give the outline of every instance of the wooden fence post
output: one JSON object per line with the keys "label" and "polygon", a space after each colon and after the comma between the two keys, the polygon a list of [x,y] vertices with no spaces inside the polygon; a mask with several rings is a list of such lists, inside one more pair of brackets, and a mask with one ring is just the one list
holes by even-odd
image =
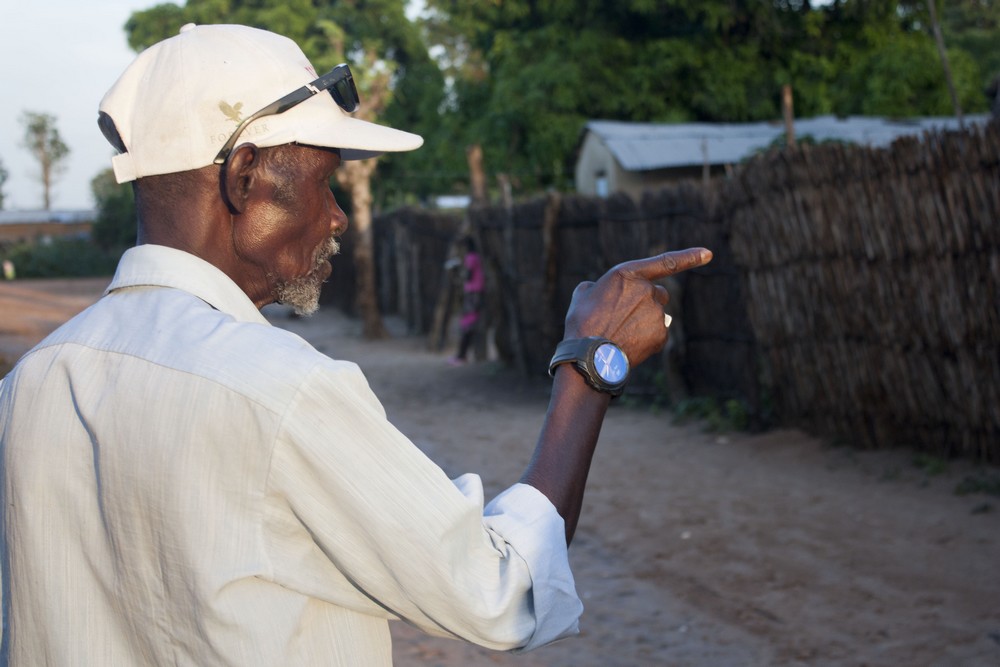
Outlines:
{"label": "wooden fence post", "polygon": [[561,206],[561,195],[557,192],[552,192],[548,196],[542,223],[542,235],[544,258],[544,291],[543,296],[544,312],[542,318],[542,330],[546,341],[558,340],[559,334],[554,329],[556,302],[558,290],[559,266],[558,258],[559,252],[558,235],[557,231]]}
{"label": "wooden fence post", "polygon": [[523,376],[528,374],[521,329],[519,286],[516,249],[514,239],[514,214],[510,178],[505,174],[498,174],[497,178],[500,183],[505,213],[503,226],[506,261],[500,268],[501,277],[505,283],[504,290],[508,295],[504,302],[506,309],[513,357],[517,369]]}

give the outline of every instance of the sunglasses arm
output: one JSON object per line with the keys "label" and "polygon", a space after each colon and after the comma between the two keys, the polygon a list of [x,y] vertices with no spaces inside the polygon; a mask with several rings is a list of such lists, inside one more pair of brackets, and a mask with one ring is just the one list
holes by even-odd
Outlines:
{"label": "sunglasses arm", "polygon": [[223,164],[235,146],[238,139],[246,127],[254,121],[263,116],[278,114],[294,106],[312,95],[307,86],[302,87],[256,112],[242,121],[219,152],[214,160],[215,164]]}

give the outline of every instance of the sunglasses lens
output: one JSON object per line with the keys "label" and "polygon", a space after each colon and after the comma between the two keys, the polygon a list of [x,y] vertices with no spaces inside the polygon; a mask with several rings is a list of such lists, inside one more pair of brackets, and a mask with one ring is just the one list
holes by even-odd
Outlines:
{"label": "sunglasses lens", "polygon": [[352,77],[349,76],[338,81],[330,88],[330,92],[333,98],[340,107],[350,114],[356,111],[359,105],[359,98],[357,90]]}

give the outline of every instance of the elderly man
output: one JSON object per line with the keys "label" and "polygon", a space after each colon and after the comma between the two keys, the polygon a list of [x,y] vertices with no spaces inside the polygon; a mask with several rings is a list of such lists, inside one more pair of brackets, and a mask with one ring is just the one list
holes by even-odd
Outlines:
{"label": "elderly man", "polygon": [[0,385],[0,445],[2,456],[3,665],[389,665],[392,657],[387,620],[401,618],[428,631],[499,649],[530,649],[575,632],[581,608],[567,560],[567,546],[577,524],[587,472],[608,402],[627,380],[628,362],[637,363],[663,347],[665,291],[650,282],[710,260],[709,251],[693,249],[628,263],[577,290],[566,320],[566,340],[555,350],[551,404],[534,456],[520,481],[485,506],[480,478],[469,474],[453,481],[392,426],[356,365],[328,358],[291,333],[268,325],[258,308],[277,301],[311,312],[347,221],[327,185],[341,161],[419,147],[421,138],[353,118],[358,96],[346,65],[318,78],[298,47],[282,36],[241,26],[185,26],[181,33],[142,52],[102,100],[99,125],[120,153],[112,159],[117,179],[135,182],[139,230],[137,246],[126,253],[104,297],[30,351]]}

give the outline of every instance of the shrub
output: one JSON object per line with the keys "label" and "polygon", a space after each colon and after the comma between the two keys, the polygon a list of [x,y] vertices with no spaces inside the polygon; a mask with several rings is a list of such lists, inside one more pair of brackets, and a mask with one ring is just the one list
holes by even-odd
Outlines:
{"label": "shrub", "polygon": [[9,259],[14,263],[18,278],[81,277],[105,276],[113,274],[121,254],[121,250],[104,250],[86,239],[55,239],[49,242],[18,245],[7,251],[2,259]]}

